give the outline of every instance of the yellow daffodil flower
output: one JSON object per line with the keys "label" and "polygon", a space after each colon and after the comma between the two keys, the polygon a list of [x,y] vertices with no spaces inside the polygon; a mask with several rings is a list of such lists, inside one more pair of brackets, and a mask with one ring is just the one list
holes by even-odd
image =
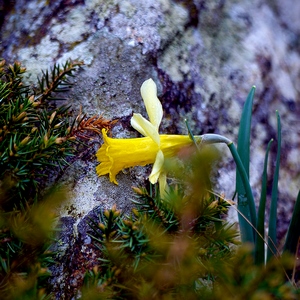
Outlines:
{"label": "yellow daffodil flower", "polygon": [[[163,170],[164,159],[176,156],[180,149],[185,146],[192,145],[193,143],[189,136],[179,135],[160,135],[158,130],[162,119],[163,113],[162,106],[157,96],[157,90],[156,85],[152,79],[148,79],[141,85],[141,94],[144,101],[147,113],[150,121],[146,119],[140,114],[134,113],[130,124],[145,137],[140,138],[116,139],[108,137],[105,129],[102,130],[104,143],[96,154],[97,158],[100,163],[96,168],[98,176],[109,174],[110,181],[117,184],[116,175],[123,169],[136,166],[144,166],[148,164],[153,164],[152,172],[149,177],[149,181],[154,184],[159,180],[161,192],[165,189],[166,183],[166,175]],[[199,142],[203,138],[199,136],[194,138]]]}

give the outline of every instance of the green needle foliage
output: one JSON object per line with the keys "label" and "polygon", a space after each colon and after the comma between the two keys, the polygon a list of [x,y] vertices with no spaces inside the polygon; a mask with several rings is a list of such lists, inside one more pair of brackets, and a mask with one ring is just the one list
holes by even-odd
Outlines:
{"label": "green needle foliage", "polygon": [[0,212],[0,291],[1,299],[49,299],[48,294],[51,294],[46,290],[48,278],[51,274],[48,268],[54,264],[54,258],[55,254],[51,249],[56,233],[54,229],[57,223],[55,211],[57,207],[67,196],[61,191],[53,191],[41,201],[23,210],[15,210],[9,213]]}
{"label": "green needle foliage", "polygon": [[62,168],[66,163],[66,157],[73,155],[75,138],[72,134],[72,126],[69,122],[69,106],[55,107],[55,94],[61,90],[61,85],[66,92],[65,85],[71,86],[67,79],[82,63],[68,61],[62,68],[56,64],[51,73],[51,78],[47,71],[39,81],[40,89],[35,91],[31,90],[21,82],[25,69],[18,62],[8,66],[3,59],[0,63],[0,179],[5,193],[1,198],[1,205],[11,207],[19,204],[21,200],[35,199],[43,177],[47,177],[46,170],[49,166]]}
{"label": "green needle foliage", "polygon": [[67,158],[76,152],[76,142],[73,128],[75,123],[69,123],[69,107],[65,106],[56,107],[57,92],[66,91],[71,85],[68,80],[82,63],[69,61],[63,66],[55,65],[51,72],[45,72],[39,81],[39,88],[34,90],[23,84],[23,76],[26,70],[18,62],[8,66],[4,60],[0,60],[0,299],[47,299],[47,293],[45,287],[50,274],[48,268],[53,262],[54,253],[49,250],[54,238],[56,219],[55,209],[65,198],[63,191],[53,191],[45,196],[41,197],[41,189],[49,182],[46,182],[50,174],[58,170],[67,164]]}

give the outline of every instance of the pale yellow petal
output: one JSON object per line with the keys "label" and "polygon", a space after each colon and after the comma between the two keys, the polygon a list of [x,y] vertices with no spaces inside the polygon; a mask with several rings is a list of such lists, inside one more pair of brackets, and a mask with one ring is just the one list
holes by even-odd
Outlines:
{"label": "pale yellow petal", "polygon": [[157,88],[155,82],[150,78],[143,83],[141,87],[141,94],[144,101],[148,116],[150,121],[155,127],[158,131],[162,118],[163,114],[163,111],[162,106],[160,101],[157,97]]}
{"label": "pale yellow petal", "polygon": [[133,114],[133,116],[131,119],[131,124],[133,128],[134,128],[142,134],[142,135],[150,137],[159,147],[160,143],[160,137],[157,128],[156,128],[147,120],[140,114]]}
{"label": "pale yellow petal", "polygon": [[163,167],[164,161],[164,155],[162,151],[160,149],[157,153],[155,161],[153,165],[152,171],[149,177],[149,181],[153,184],[155,184],[157,181],[159,177]]}
{"label": "pale yellow petal", "polygon": [[130,123],[131,121],[131,126],[140,133],[144,136],[147,136],[147,134],[143,128],[140,124],[139,119],[141,117],[137,117],[137,115],[139,115],[143,118],[144,117],[139,114],[135,114],[135,112],[132,117]]}

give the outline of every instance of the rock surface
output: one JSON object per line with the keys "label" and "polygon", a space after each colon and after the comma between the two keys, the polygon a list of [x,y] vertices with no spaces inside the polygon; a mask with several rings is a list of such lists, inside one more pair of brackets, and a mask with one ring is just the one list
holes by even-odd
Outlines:
{"label": "rock surface", "polygon": [[[282,123],[282,163],[279,186],[279,227],[282,236],[286,229],[299,187],[300,173],[300,96],[300,26],[299,21],[300,3],[291,0],[281,1],[256,0],[252,1],[218,0],[211,1],[149,0],[142,1],[132,0],[58,0],[54,1],[38,0],[17,0],[3,6],[0,49],[1,56],[10,62],[18,59],[26,66],[29,74],[27,81],[33,83],[42,70],[48,69],[56,62],[63,62],[70,58],[84,60],[85,68],[78,74],[74,88],[69,96],[75,111],[81,104],[88,115],[103,114],[105,118],[120,119],[111,134],[116,137],[130,137],[138,135],[128,124],[133,111],[145,114],[139,90],[142,82],[151,76],[158,85],[159,96],[164,108],[164,117],[161,128],[164,133],[187,133],[183,119],[188,118],[195,134],[210,133],[221,133],[236,142],[237,133],[242,106],[252,85],[256,85],[253,119],[251,182],[255,192],[255,197],[259,199],[260,181],[266,144],[269,139],[276,136],[276,109],[280,112]],[[72,276],[60,270],[67,270],[73,258],[70,254],[76,249],[87,257],[91,250],[84,223],[87,217],[98,209],[108,208],[115,203],[122,209],[129,209],[132,195],[131,187],[145,182],[145,168],[136,168],[118,176],[119,187],[111,184],[107,177],[98,178],[94,170],[97,164],[94,154],[100,144],[91,145],[89,160],[78,159],[66,173],[63,178],[70,190],[70,200],[60,211],[65,229],[61,238],[63,251],[60,258],[61,266],[56,271],[55,286],[58,298],[66,300],[82,274]],[[220,170],[217,189],[230,198],[234,191],[235,172],[234,165],[225,146],[220,146],[225,158]],[[269,159],[275,160],[275,146]]]}

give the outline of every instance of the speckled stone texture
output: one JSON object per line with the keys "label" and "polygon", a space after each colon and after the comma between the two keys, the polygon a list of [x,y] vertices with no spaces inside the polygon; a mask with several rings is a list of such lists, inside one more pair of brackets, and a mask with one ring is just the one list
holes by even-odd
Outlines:
{"label": "speckled stone texture", "polygon": [[[149,0],[59,0],[55,1],[17,0],[3,3],[0,52],[2,57],[9,61],[20,60],[27,68],[29,76],[25,79],[32,84],[42,69],[47,69],[56,62],[65,62],[68,58],[84,60],[85,68],[78,74],[75,85],[68,98],[76,111],[81,104],[88,115],[101,114],[107,118],[120,119],[111,134],[116,137],[132,137],[138,134],[128,125],[132,112],[146,113],[141,101],[139,89],[143,81],[151,77],[155,80],[164,109],[164,117],[161,128],[163,133],[187,133],[183,119],[188,118],[195,134],[210,133],[221,133],[236,142],[237,133],[242,106],[252,85],[257,87],[254,105],[251,151],[251,183],[254,189],[255,198],[259,199],[260,181],[266,144],[270,138],[276,137],[276,110],[280,111],[282,122],[282,155],[279,188],[279,227],[281,236],[285,233],[299,187],[300,175],[300,98],[300,2],[291,0],[280,1],[216,0],[211,1]],[[70,201],[59,211],[66,225],[62,240],[64,251],[61,257],[61,270],[67,270],[73,247],[85,254],[89,241],[81,230],[85,218],[95,210],[109,207],[115,202],[121,209],[128,209],[132,197],[131,186],[143,183],[150,169],[135,168],[117,176],[119,186],[112,185],[106,177],[98,178],[95,173],[96,162],[94,154],[99,145],[95,143],[91,146],[89,158],[84,160],[79,158],[63,177],[70,190]],[[216,189],[230,198],[234,192],[235,170],[234,165],[225,146],[220,146],[224,156]],[[78,283],[56,272],[55,287],[61,300]],[[275,144],[269,159],[275,161]],[[275,167],[271,162],[270,172]]]}

